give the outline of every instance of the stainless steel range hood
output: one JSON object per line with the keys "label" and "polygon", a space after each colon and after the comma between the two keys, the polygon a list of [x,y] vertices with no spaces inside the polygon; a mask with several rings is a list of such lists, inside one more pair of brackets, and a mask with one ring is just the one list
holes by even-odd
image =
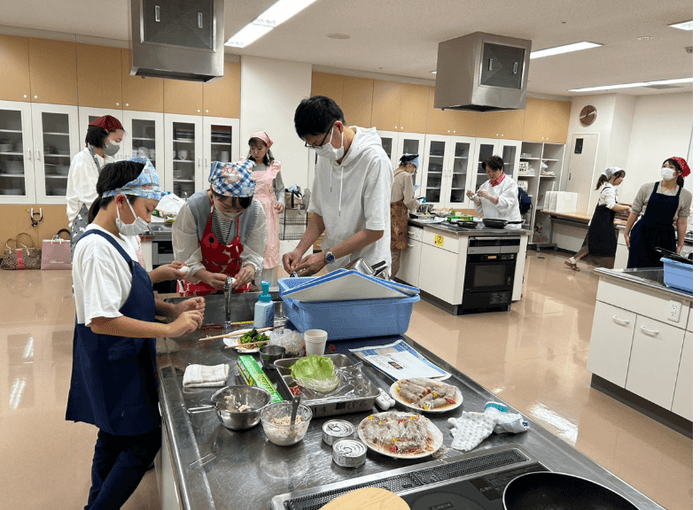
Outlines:
{"label": "stainless steel range hood", "polygon": [[132,62],[131,75],[204,82],[210,81],[224,75],[224,0],[130,0],[131,17],[130,28],[130,37],[132,49]]}
{"label": "stainless steel range hood", "polygon": [[437,73],[435,91],[434,108],[479,111],[517,110],[525,107],[531,41],[480,32],[477,32],[440,43],[438,49]]}

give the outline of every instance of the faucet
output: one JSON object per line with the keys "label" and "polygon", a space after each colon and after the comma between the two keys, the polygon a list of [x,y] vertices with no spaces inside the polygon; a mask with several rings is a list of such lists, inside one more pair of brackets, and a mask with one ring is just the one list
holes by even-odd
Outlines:
{"label": "faucet", "polygon": [[223,290],[225,295],[225,322],[224,326],[226,327],[230,324],[231,320],[231,297],[233,286],[234,280],[231,276],[227,276],[224,286]]}

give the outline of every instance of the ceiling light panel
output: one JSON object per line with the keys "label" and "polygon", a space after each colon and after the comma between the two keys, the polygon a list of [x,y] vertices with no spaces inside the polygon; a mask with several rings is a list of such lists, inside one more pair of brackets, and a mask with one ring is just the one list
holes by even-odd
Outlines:
{"label": "ceiling light panel", "polygon": [[247,25],[225,43],[226,46],[240,47],[241,48],[250,44],[284,22],[316,1],[317,0],[279,0],[265,11],[252,22]]}
{"label": "ceiling light panel", "polygon": [[530,60],[578,51],[595,48],[601,46],[601,44],[585,41],[570,44],[531,52],[530,56]]}
{"label": "ceiling light panel", "polygon": [[575,89],[569,89],[569,92],[590,92],[621,89],[627,88],[646,87],[656,85],[666,85],[688,83],[690,83],[694,80],[691,78],[684,78],[680,79],[673,79],[653,81],[629,83],[581,88]]}
{"label": "ceiling light panel", "polygon": [[667,25],[673,28],[689,31],[692,31],[693,29],[693,20],[677,23]]}

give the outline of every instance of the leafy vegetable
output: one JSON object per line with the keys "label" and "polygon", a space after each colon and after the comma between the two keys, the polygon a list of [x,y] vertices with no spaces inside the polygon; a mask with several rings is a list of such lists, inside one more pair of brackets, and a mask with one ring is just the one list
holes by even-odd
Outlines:
{"label": "leafy vegetable", "polygon": [[333,361],[328,357],[316,355],[310,355],[300,359],[291,366],[292,378],[303,386],[320,391],[331,391],[337,386],[339,381]]}
{"label": "leafy vegetable", "polygon": [[245,344],[259,342],[267,341],[268,337],[263,334],[259,334],[255,328],[254,328],[240,337],[239,342],[241,344]]}

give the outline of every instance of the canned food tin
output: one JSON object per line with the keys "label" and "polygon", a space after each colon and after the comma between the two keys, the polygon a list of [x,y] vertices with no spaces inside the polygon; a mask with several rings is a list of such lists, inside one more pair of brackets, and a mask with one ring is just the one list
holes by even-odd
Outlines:
{"label": "canned food tin", "polygon": [[355,428],[353,424],[345,420],[334,419],[325,422],[322,427],[322,437],[325,444],[332,446],[337,440],[349,438],[354,434]]}
{"label": "canned food tin", "polygon": [[336,441],[333,445],[333,461],[341,467],[350,467],[355,468],[360,466],[365,462],[367,449],[363,443],[357,440],[351,439],[343,439]]}

